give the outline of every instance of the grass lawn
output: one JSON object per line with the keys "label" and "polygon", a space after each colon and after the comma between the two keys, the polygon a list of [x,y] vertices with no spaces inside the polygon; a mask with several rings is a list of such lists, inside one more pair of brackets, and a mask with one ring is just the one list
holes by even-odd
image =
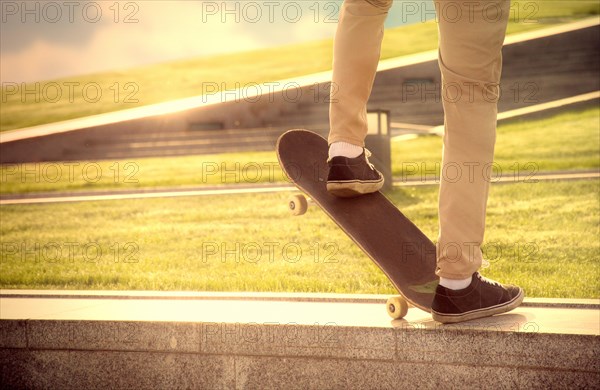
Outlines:
{"label": "grass lawn", "polygon": [[[332,57],[332,39],[317,41],[241,53],[172,62],[138,68],[42,82],[37,85],[40,91],[38,100],[32,93],[21,98],[20,87],[15,93],[3,82],[2,91],[2,104],[0,110],[0,131],[15,129],[130,108],[203,94],[206,83],[215,83],[228,89],[253,83],[281,80],[331,69]],[[567,1],[540,0],[513,3],[508,29],[509,34],[551,26],[598,14],[600,7],[597,1]],[[435,49],[437,45],[437,23],[430,21],[387,30],[382,47],[382,59]],[[101,91],[101,96],[96,98],[96,85]],[[28,85],[26,90],[35,90],[35,85]],[[89,88],[89,95],[83,95],[84,88]],[[55,97],[57,92],[62,92],[62,97]],[[73,86],[72,94],[69,86]]]}
{"label": "grass lawn", "polygon": [[[383,274],[316,206],[303,217],[287,216],[286,193],[116,201],[45,205],[2,206],[0,288],[69,289],[115,289],[320,292],[393,294],[394,290]],[[599,252],[600,181],[585,181],[523,183],[492,185],[484,251],[492,266],[483,273],[492,278],[521,285],[530,297],[599,298]],[[435,237],[437,230],[437,187],[414,187],[394,190],[389,196],[428,236]]]}
{"label": "grass lawn", "polygon": [[[71,167],[63,163],[45,163],[18,165],[4,165],[0,167],[0,193],[5,194],[36,192],[98,190],[154,187],[235,184],[249,184],[255,182],[285,182],[274,152],[239,153],[163,158],[150,158],[116,161],[80,162]],[[518,174],[522,179],[543,171],[555,170],[598,169],[600,165],[600,108],[592,107],[554,114],[542,119],[517,120],[501,124],[498,129],[496,152],[496,162],[502,168],[502,177]],[[431,171],[441,159],[441,138],[432,136],[392,143],[394,176],[403,179],[419,179],[422,168]]]}
{"label": "grass lawn", "polygon": [[[539,119],[518,118],[509,122],[503,122],[498,127],[494,162],[499,169],[494,170],[498,176],[513,177],[517,174],[522,178],[532,177],[534,180],[536,174],[543,171],[566,170],[583,170],[600,168],[600,108],[593,107],[568,111]],[[395,175],[406,179],[426,177],[431,178],[430,172],[426,175],[422,173],[426,168],[429,172],[441,162],[442,138],[437,136],[428,136],[393,144],[392,151],[394,157],[392,169]],[[406,167],[410,167],[411,171],[407,172]]]}

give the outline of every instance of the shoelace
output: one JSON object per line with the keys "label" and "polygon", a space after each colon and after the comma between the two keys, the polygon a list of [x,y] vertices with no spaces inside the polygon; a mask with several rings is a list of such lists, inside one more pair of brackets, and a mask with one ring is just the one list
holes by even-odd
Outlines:
{"label": "shoelace", "polygon": [[[502,285],[498,282],[487,278],[483,276],[479,273],[477,273],[477,277],[478,277],[480,281],[494,286],[500,286]],[[481,264],[483,264],[487,263],[488,264],[484,266],[481,268],[486,268],[489,266],[489,262],[486,260],[483,261],[486,262]]]}
{"label": "shoelace", "polygon": [[375,170],[375,168],[373,164],[371,163],[370,162],[368,158],[371,157],[372,153],[366,148],[364,148],[365,158],[365,159],[367,163],[371,168],[371,169]]}

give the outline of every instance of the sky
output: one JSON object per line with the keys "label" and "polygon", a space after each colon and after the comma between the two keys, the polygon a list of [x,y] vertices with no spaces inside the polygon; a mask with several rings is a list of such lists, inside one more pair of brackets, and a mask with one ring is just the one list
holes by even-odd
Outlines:
{"label": "sky", "polygon": [[[31,82],[126,68],[174,60],[250,50],[333,37],[342,0],[226,1],[191,0],[179,1],[146,0],[142,1],[14,1],[0,0],[0,81],[5,82]],[[407,12],[401,1],[395,1],[385,26],[391,27],[420,19],[423,15],[404,16]]]}

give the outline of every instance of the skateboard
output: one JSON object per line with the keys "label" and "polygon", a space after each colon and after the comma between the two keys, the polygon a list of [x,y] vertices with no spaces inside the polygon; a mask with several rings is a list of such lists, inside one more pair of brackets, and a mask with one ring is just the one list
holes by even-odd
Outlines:
{"label": "skateboard", "polygon": [[[404,216],[381,191],[352,198],[338,198],[326,191],[328,142],[320,135],[304,129],[294,129],[286,132],[278,138],[276,150],[279,163],[285,173],[298,189],[323,210],[386,275],[401,295],[388,298],[386,305],[388,314],[394,319],[403,318],[407,313],[409,304],[429,313],[438,279],[434,272],[436,265],[436,247],[406,216]],[[308,200],[303,194],[295,194],[289,200],[288,206],[293,215],[303,215],[308,209]]]}

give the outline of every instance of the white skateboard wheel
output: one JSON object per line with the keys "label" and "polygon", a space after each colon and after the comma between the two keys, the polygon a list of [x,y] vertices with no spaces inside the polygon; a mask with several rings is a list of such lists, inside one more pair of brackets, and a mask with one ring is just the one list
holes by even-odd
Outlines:
{"label": "white skateboard wheel", "polygon": [[391,318],[396,319],[401,319],[407,315],[408,309],[408,303],[403,297],[399,296],[395,296],[389,298],[386,303],[386,308],[388,313]]}
{"label": "white skateboard wheel", "polygon": [[300,194],[291,196],[288,202],[288,206],[290,211],[293,215],[298,216],[305,214],[308,208],[308,204],[307,200],[304,195]]}

